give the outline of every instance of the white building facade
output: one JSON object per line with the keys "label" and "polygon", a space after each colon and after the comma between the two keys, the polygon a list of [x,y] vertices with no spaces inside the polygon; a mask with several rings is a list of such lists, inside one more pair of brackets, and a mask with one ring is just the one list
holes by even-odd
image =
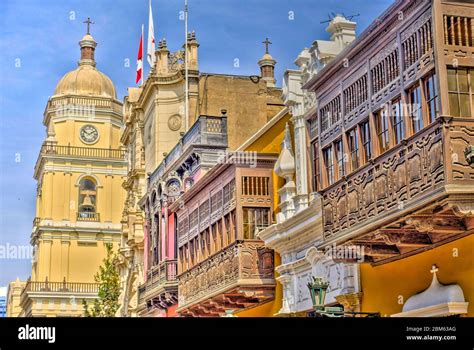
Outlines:
{"label": "white building facade", "polygon": [[[284,75],[283,92],[285,103],[292,112],[291,126],[287,125],[280,155],[275,167],[276,174],[285,180],[285,185],[279,190],[280,202],[280,211],[277,215],[277,223],[260,232],[259,237],[265,241],[265,245],[280,253],[282,264],[275,269],[279,274],[278,281],[283,285],[283,294],[282,307],[278,315],[301,315],[312,310],[312,302],[307,284],[312,281],[312,277],[321,277],[329,283],[325,303],[329,305],[334,304],[342,304],[346,310],[357,311],[362,295],[360,288],[358,263],[349,264],[334,262],[334,254],[317,249],[323,239],[323,232],[321,198],[318,193],[312,192],[310,183],[311,171],[307,132],[316,132],[307,129],[305,120],[316,113],[317,108],[314,94],[303,89],[303,85],[354,40],[356,23],[348,20],[339,14],[331,20],[326,30],[332,35],[329,41],[315,40],[311,47],[303,49],[295,61],[298,70],[287,70]],[[291,134],[295,137],[292,143]],[[292,134],[290,128],[294,129]]]}

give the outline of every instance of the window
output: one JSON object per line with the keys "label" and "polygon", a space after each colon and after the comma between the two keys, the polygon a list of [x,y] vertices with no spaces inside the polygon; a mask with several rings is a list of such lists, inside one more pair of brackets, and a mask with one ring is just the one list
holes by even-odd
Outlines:
{"label": "window", "polygon": [[379,152],[382,153],[389,149],[389,144],[388,123],[388,119],[386,110],[385,108],[377,112],[375,116],[376,126],[377,137],[379,142]]}
{"label": "window", "polygon": [[348,132],[348,142],[351,160],[351,163],[352,171],[356,170],[359,166],[359,149],[358,132],[357,128],[355,128]]}
{"label": "window", "polygon": [[446,45],[469,46],[474,46],[473,37],[473,22],[471,18],[465,17],[456,16],[444,15],[444,36]]}
{"label": "window", "polygon": [[401,102],[400,100],[395,100],[397,101],[392,102],[392,124],[395,140],[395,144],[399,144],[404,138],[404,127],[403,112]]}
{"label": "window", "polygon": [[230,220],[230,214],[229,214],[224,217],[224,231],[226,234],[227,245],[231,244],[233,240],[232,236],[232,232]]}
{"label": "window", "polygon": [[211,213],[214,213],[218,211],[222,208],[222,190],[219,190],[219,191],[211,196]]}
{"label": "window", "polygon": [[192,211],[189,217],[189,230],[195,229],[198,224],[198,208],[197,208],[193,211]]}
{"label": "window", "polygon": [[223,191],[224,191],[223,196],[224,206],[229,204],[231,201],[235,199],[235,179],[232,179],[230,182],[225,185]]}
{"label": "window", "polygon": [[[430,123],[434,121],[439,113],[438,98],[438,92],[436,80],[436,74],[433,74],[428,77],[424,79],[425,94],[426,100],[429,119]],[[471,79],[473,83],[474,79]]]}
{"label": "window", "polygon": [[336,140],[335,145],[336,157],[338,165],[338,179],[342,178],[345,174],[345,166],[344,162],[345,160],[343,146],[342,139],[341,139],[337,141]]}
{"label": "window", "polygon": [[323,150],[323,154],[326,172],[327,180],[327,184],[331,186],[334,182],[334,166],[333,153],[332,146],[329,146]]}
{"label": "window", "polygon": [[269,226],[270,218],[270,208],[253,208],[243,207],[243,227],[244,239],[256,239],[256,231],[259,231],[264,228]]}
{"label": "window", "polygon": [[367,101],[368,97],[367,80],[367,73],[360,78],[349,86],[349,87],[344,90],[345,112],[346,114],[352,111],[363,103]]}
{"label": "window", "polygon": [[153,258],[152,262],[154,266],[155,265],[159,263],[160,259],[160,229],[161,225],[160,220],[161,217],[159,213],[155,213],[153,216],[153,223],[151,231],[153,239],[152,240],[153,254]]}
{"label": "window", "polygon": [[195,253],[194,248],[194,239],[193,239],[189,242],[189,246],[190,258],[191,266],[195,265],[194,264]]}
{"label": "window", "polygon": [[448,68],[447,72],[448,76],[448,87],[449,99],[450,113],[452,116],[467,117],[471,117],[471,98],[474,91],[473,87],[474,85],[474,70],[470,70],[465,68]]}
{"label": "window", "polygon": [[242,194],[250,196],[269,196],[269,177],[242,176]]}
{"label": "window", "polygon": [[312,148],[311,146],[312,151],[313,167],[313,183],[314,191],[318,190],[317,189],[320,184],[320,176],[319,159],[319,155],[318,142],[316,141],[312,143]]}
{"label": "window", "polygon": [[206,230],[200,234],[200,244],[201,252],[200,252],[202,259],[205,259],[208,255],[206,251]]}
{"label": "window", "polygon": [[360,124],[361,138],[362,144],[364,151],[364,163],[367,163],[372,156],[371,149],[371,148],[370,126],[368,121],[366,121]]}
{"label": "window", "polygon": [[208,256],[209,255],[213,254],[210,242],[210,230],[209,228],[204,231],[205,241],[205,242],[207,249]]}
{"label": "window", "polygon": [[218,252],[221,248],[219,245],[219,235],[217,223],[216,223],[211,226],[212,233],[212,238],[214,250],[214,252]]}
{"label": "window", "polygon": [[341,111],[340,94],[328,103],[320,110],[321,120],[321,131],[323,132],[329,128],[332,125],[336,123],[340,120]]}
{"label": "window", "polygon": [[422,106],[421,93],[421,89],[419,85],[417,85],[410,89],[408,94],[409,100],[409,112],[412,125],[414,134],[420,130],[424,127],[423,122],[423,118],[421,106]]}

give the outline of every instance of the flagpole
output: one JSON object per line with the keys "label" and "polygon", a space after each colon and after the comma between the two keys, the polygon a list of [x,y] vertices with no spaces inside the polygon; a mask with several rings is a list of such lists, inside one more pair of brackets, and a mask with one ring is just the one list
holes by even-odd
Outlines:
{"label": "flagpole", "polygon": [[142,71],[141,82],[141,86],[143,86],[144,72],[144,65],[143,61],[144,55],[144,24],[142,24],[142,34],[141,32],[142,40]]}
{"label": "flagpole", "polygon": [[184,12],[185,18],[185,63],[185,116],[185,133],[188,129],[188,112],[189,108],[188,101],[188,68],[188,58],[189,60],[188,53],[188,0],[185,0],[185,14]]}

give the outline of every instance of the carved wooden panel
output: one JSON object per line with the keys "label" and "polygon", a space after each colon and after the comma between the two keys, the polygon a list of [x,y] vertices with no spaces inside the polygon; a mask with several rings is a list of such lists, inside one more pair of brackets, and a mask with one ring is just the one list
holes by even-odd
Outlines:
{"label": "carved wooden panel", "polygon": [[222,251],[207,259],[195,267],[179,276],[179,285],[178,289],[179,293],[179,307],[182,308],[214,295],[218,291],[224,292],[228,289],[238,287],[239,281],[248,280],[253,280],[265,287],[264,281],[274,279],[274,268],[273,251],[264,247],[262,242],[254,241],[237,241]]}
{"label": "carved wooden panel", "polygon": [[474,122],[453,121],[449,128],[449,155],[448,160],[451,160],[452,181],[458,183],[466,183],[471,184],[474,179],[474,168],[468,164],[464,153],[467,146],[474,145]]}
{"label": "carved wooden panel", "polygon": [[378,159],[374,165],[363,168],[353,174],[345,181],[340,182],[334,186],[323,192],[324,231],[326,238],[330,237],[365,221],[372,220],[387,214],[391,209],[396,209],[405,202],[415,201],[419,197],[443,184],[445,180],[443,159],[444,155],[443,140],[440,125],[435,123],[416,139],[412,139],[405,145],[400,145],[392,149]]}

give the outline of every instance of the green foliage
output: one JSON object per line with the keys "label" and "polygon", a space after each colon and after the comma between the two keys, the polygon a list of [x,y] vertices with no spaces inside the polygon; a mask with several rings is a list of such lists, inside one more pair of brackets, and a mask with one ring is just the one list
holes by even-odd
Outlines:
{"label": "green foliage", "polygon": [[83,300],[84,316],[87,317],[114,317],[119,307],[118,299],[120,294],[120,279],[119,272],[116,266],[117,259],[117,255],[113,253],[113,247],[111,243],[107,243],[106,245],[107,254],[103,261],[103,264],[99,267],[99,271],[94,277],[96,282],[99,283],[98,299],[94,300],[92,307],[88,306],[85,300]]}

